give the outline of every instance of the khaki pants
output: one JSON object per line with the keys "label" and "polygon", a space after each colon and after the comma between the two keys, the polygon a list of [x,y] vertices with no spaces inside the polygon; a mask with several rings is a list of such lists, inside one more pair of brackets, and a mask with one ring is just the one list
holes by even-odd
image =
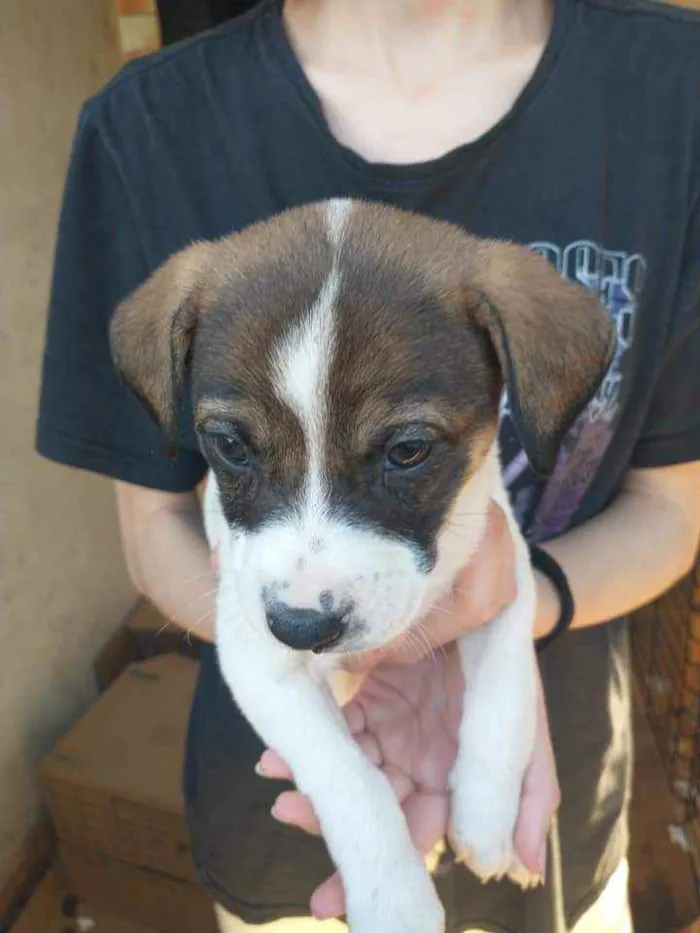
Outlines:
{"label": "khaki pants", "polygon": [[[634,933],[628,901],[628,864],[625,859],[619,866],[599,898],[579,921],[570,933]],[[283,933],[348,933],[345,924],[335,920],[321,922],[305,918],[281,920],[262,925],[249,926],[217,906],[216,911],[221,933]],[[470,930],[463,933],[481,933],[477,930]]]}

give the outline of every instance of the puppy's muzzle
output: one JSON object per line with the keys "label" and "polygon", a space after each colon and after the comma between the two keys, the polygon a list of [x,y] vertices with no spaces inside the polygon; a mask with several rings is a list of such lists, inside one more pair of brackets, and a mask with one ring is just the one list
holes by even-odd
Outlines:
{"label": "puppy's muzzle", "polygon": [[267,608],[267,621],[269,629],[277,640],[295,650],[319,653],[337,643],[344,635],[348,626],[348,611],[329,611],[291,607],[281,602],[277,602]]}

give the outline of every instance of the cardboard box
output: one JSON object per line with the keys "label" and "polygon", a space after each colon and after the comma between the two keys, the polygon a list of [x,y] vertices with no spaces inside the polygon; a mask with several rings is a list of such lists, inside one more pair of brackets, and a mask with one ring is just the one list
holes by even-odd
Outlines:
{"label": "cardboard box", "polygon": [[202,643],[200,639],[185,632],[167,620],[159,610],[146,600],[140,600],[129,615],[126,624],[126,628],[135,642],[138,657],[143,659],[153,657],[168,652],[176,652],[197,660]]}
{"label": "cardboard box", "polygon": [[198,883],[185,822],[181,780],[186,732],[198,667],[194,660],[171,653],[131,664],[43,762],[40,773],[59,845],[60,864],[69,889],[80,898],[126,919],[175,933],[205,930],[203,916],[211,916],[211,905]]}
{"label": "cardboard box", "polygon": [[94,669],[98,690],[103,693],[124,671],[131,662],[170,653],[177,653],[196,660],[200,655],[202,641],[195,636],[189,635],[167,620],[159,610],[145,599],[139,599],[123,622],[104,645],[94,663]]}
{"label": "cardboard box", "polygon": [[59,869],[62,881],[70,891],[76,892],[82,901],[117,918],[121,917],[134,924],[164,933],[218,933],[212,902],[201,887],[149,869],[142,868],[69,844],[59,843]]}
{"label": "cardboard box", "polygon": [[[59,880],[55,872],[50,871],[42,879],[16,924],[10,928],[10,933],[78,933],[82,929],[90,929],[91,933],[163,933],[163,927],[148,927],[121,919],[90,903],[81,902],[68,895],[66,890]],[[209,927],[203,924],[201,928],[208,933]],[[200,930],[199,926],[193,929]]]}

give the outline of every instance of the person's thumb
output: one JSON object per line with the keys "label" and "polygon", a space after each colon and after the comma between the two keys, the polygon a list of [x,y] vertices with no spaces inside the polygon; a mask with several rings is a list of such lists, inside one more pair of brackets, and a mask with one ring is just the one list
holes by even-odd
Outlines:
{"label": "person's thumb", "polygon": [[522,790],[520,810],[515,833],[515,849],[524,866],[531,872],[544,878],[546,870],[547,843],[553,820],[560,803],[560,792],[553,749],[551,743],[543,694],[540,687],[538,698],[538,722],[533,756],[525,776]]}

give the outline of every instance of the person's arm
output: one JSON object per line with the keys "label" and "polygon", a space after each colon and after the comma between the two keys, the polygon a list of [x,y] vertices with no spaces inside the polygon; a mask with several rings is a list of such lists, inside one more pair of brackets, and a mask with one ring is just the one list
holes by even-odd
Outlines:
{"label": "person's arm", "polygon": [[[626,614],[653,600],[672,586],[690,570],[696,556],[700,534],[700,461],[667,467],[631,470],[627,475],[619,495],[611,505],[592,520],[543,546],[557,560],[568,577],[576,608],[572,628],[592,626]],[[552,629],[558,617],[560,603],[551,583],[538,573],[539,607],[535,634],[543,635]]]}
{"label": "person's arm", "polygon": [[[586,523],[542,545],[557,560],[567,576],[575,604],[574,629],[596,625],[624,615],[657,598],[691,569],[700,539],[700,459],[672,466],[632,469],[625,478],[620,493],[607,509]],[[466,630],[489,622],[515,597],[512,543],[504,515],[492,504],[486,535],[476,556],[459,575],[451,595],[421,623],[427,648],[451,643]],[[559,595],[547,577],[537,572],[538,608],[533,635],[536,639],[551,632],[560,617]],[[396,653],[396,660],[410,661],[415,655]]]}
{"label": "person's arm", "polygon": [[129,573],[138,591],[160,609],[169,620],[204,640],[214,640],[214,598],[217,585],[204,532],[200,502],[196,491],[184,493],[169,493],[118,482],[116,488],[119,520],[125,556]]}
{"label": "person's arm", "polygon": [[[576,606],[574,627],[581,628],[601,623],[630,612],[651,601],[677,582],[690,568],[696,554],[700,529],[700,200],[695,200],[686,222],[686,244],[667,339],[658,349],[661,367],[653,380],[653,389],[642,428],[631,457],[631,466],[618,497],[599,515],[579,528],[543,545],[561,565],[569,579]],[[551,629],[559,609],[548,584],[540,580],[541,609],[536,625],[541,634]]]}
{"label": "person's arm", "polygon": [[[671,467],[630,471],[617,499],[598,517],[545,545],[566,572],[577,605],[573,627],[586,627],[623,615],[653,600],[691,569],[700,536],[700,462]],[[118,511],[127,565],[135,587],[175,623],[205,639],[213,639],[213,611],[216,582],[203,529],[199,499],[196,493],[166,493],[119,482],[117,486]],[[538,574],[540,601],[535,635],[545,634],[555,625],[559,610],[558,597],[547,579]],[[493,595],[485,594],[485,606],[473,608],[478,624],[491,618]],[[434,634],[441,643],[449,633],[443,623]]]}

